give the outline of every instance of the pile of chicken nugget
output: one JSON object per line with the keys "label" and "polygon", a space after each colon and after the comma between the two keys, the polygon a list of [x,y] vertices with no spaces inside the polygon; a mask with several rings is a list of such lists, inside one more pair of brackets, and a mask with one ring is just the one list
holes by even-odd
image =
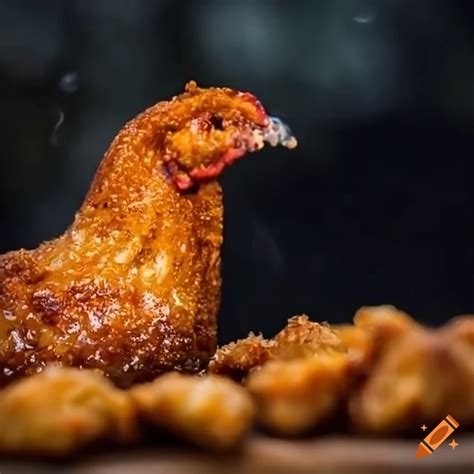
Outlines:
{"label": "pile of chicken nugget", "polygon": [[363,307],[354,315],[354,324],[341,325],[313,322],[303,315],[289,319],[287,326],[271,340],[254,334],[218,349],[204,374],[194,375],[172,372],[160,376],[153,381],[124,390],[117,388],[98,371],[52,366],[33,376],[17,381],[0,391],[0,453],[46,456],[67,456],[99,443],[136,445],[148,436],[151,430],[167,433],[210,450],[227,450],[237,447],[255,427],[271,435],[294,437],[338,428],[350,433],[374,435],[393,435],[408,433],[423,424],[431,425],[450,414],[465,428],[474,426],[474,316],[461,316],[436,329],[424,328],[408,315],[391,306]]}

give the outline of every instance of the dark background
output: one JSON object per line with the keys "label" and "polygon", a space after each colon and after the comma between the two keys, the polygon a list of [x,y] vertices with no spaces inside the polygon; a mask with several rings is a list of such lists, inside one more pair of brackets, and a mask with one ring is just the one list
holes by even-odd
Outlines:
{"label": "dark background", "polygon": [[392,303],[430,324],[439,324],[454,315],[474,311],[474,193],[472,184],[474,135],[474,2],[446,0],[327,0],[259,1],[255,0],[157,1],[96,0],[92,1],[0,0],[0,251],[36,246],[40,241],[57,236],[71,222],[105,149],[124,122],[151,104],[182,91],[186,80],[195,79],[201,85],[224,85],[254,92],[272,114],[281,116],[291,125],[301,145],[296,151],[270,150],[248,157],[224,175],[226,211],[223,306],[220,319],[221,341],[245,335],[250,329],[272,335],[290,315],[307,311],[315,320],[348,321],[360,305]]}

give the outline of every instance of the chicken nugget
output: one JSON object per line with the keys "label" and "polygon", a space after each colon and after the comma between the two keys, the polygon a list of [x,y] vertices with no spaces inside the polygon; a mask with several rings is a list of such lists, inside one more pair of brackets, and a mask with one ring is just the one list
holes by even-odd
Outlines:
{"label": "chicken nugget", "polygon": [[381,305],[379,306],[368,306],[360,308],[356,313],[353,319],[356,327],[370,331],[373,337],[373,359],[376,359],[380,353],[386,350],[392,342],[410,330],[423,328],[411,316],[391,305]]}
{"label": "chicken nugget", "polygon": [[389,338],[395,335],[402,334],[407,330],[418,326],[418,324],[411,316],[392,305],[380,305],[378,306],[364,306],[359,309],[354,316],[354,324],[358,327],[379,332]]}
{"label": "chicken nugget", "polygon": [[262,426],[272,433],[285,436],[297,436],[315,427],[321,422],[329,419],[335,412],[345,391],[346,377],[348,366],[348,359],[346,354],[334,353],[291,360],[279,360],[267,362],[263,367],[250,373],[246,382],[247,387],[256,400],[258,417]]}
{"label": "chicken nugget", "polygon": [[368,370],[372,360],[374,348],[373,334],[368,330],[349,324],[333,325],[332,328],[335,333],[340,339],[342,343],[346,348],[349,360],[352,367],[359,373],[366,373]]}
{"label": "chicken nugget", "polygon": [[251,332],[247,338],[232,342],[218,349],[211,361],[209,367],[209,372],[230,376],[236,380],[242,380],[252,368],[259,367],[269,360],[276,359],[291,359],[311,356],[321,353],[345,352],[345,347],[340,339],[327,323],[319,323],[310,321],[307,315],[290,317],[287,324],[273,339],[267,340],[261,335],[256,336]]}
{"label": "chicken nugget", "polygon": [[272,350],[276,344],[274,341],[265,339],[262,335],[255,335],[250,332],[248,338],[237,340],[219,348],[211,359],[209,366],[209,371],[213,373],[225,375],[237,380],[242,380],[253,367],[259,366],[271,358]]}
{"label": "chicken nugget", "polygon": [[462,315],[464,316],[459,316],[448,321],[448,323],[441,328],[444,333],[456,343],[461,345],[469,351],[474,360],[474,315]]}
{"label": "chicken nugget", "polygon": [[136,432],[134,409],[126,393],[116,388],[100,372],[63,367],[49,366],[42,372],[15,382],[0,392],[0,452],[11,454],[29,454],[49,456],[58,456],[71,454],[82,447],[100,439],[119,440],[123,441],[133,439]]}
{"label": "chicken nugget", "polygon": [[244,388],[229,379],[215,375],[200,377],[181,374],[175,372],[164,375],[149,383],[140,385],[130,389],[130,394],[142,418],[150,424],[163,429],[203,447],[214,450],[225,450],[235,447],[250,429],[254,418],[254,405],[250,396]]}
{"label": "chicken nugget", "polygon": [[272,357],[278,359],[290,359],[315,355],[316,354],[338,352],[345,352],[346,348],[340,339],[327,323],[319,323],[310,321],[307,315],[301,315],[290,318],[286,327],[276,335],[274,339],[276,344],[272,351]]}
{"label": "chicken nugget", "polygon": [[362,432],[388,434],[416,430],[420,424],[435,424],[449,413],[466,426],[474,421],[474,376],[472,359],[466,358],[441,330],[411,330],[396,340],[381,354],[364,386],[350,399],[350,414],[355,427]]}

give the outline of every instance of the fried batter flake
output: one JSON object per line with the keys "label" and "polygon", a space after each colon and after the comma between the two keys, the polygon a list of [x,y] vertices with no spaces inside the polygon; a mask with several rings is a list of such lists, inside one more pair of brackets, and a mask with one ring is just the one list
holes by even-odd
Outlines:
{"label": "fried batter flake", "polygon": [[306,314],[290,318],[287,324],[274,338],[269,340],[260,335],[256,336],[252,333],[246,338],[228,344],[219,348],[211,360],[209,367],[211,372],[229,376],[237,380],[242,380],[251,369],[262,366],[266,362],[270,360],[291,359],[311,356],[322,353],[345,352],[345,347],[335,332],[325,323],[311,322]]}
{"label": "fried batter flake", "polygon": [[337,352],[345,352],[346,350],[340,339],[327,323],[319,323],[310,321],[307,315],[302,315],[298,316],[294,316],[288,320],[287,326],[275,336],[275,346],[272,350],[272,356],[276,359],[290,359],[310,356],[318,354]]}
{"label": "fried batter flake", "polygon": [[247,338],[237,340],[219,348],[214,355],[209,365],[209,371],[212,373],[226,375],[236,380],[242,380],[253,367],[260,366],[270,359],[272,351],[276,344],[275,341],[265,339],[262,335],[255,335],[251,332]]}

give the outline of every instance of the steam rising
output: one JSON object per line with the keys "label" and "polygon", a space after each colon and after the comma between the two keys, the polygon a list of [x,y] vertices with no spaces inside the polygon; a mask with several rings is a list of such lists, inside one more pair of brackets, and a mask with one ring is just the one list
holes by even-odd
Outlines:
{"label": "steam rising", "polygon": [[297,145],[297,140],[293,135],[290,128],[280,119],[276,117],[270,117],[270,122],[268,127],[264,129],[258,129],[253,132],[256,148],[260,149],[267,143],[274,147],[281,145],[289,149],[294,149]]}

